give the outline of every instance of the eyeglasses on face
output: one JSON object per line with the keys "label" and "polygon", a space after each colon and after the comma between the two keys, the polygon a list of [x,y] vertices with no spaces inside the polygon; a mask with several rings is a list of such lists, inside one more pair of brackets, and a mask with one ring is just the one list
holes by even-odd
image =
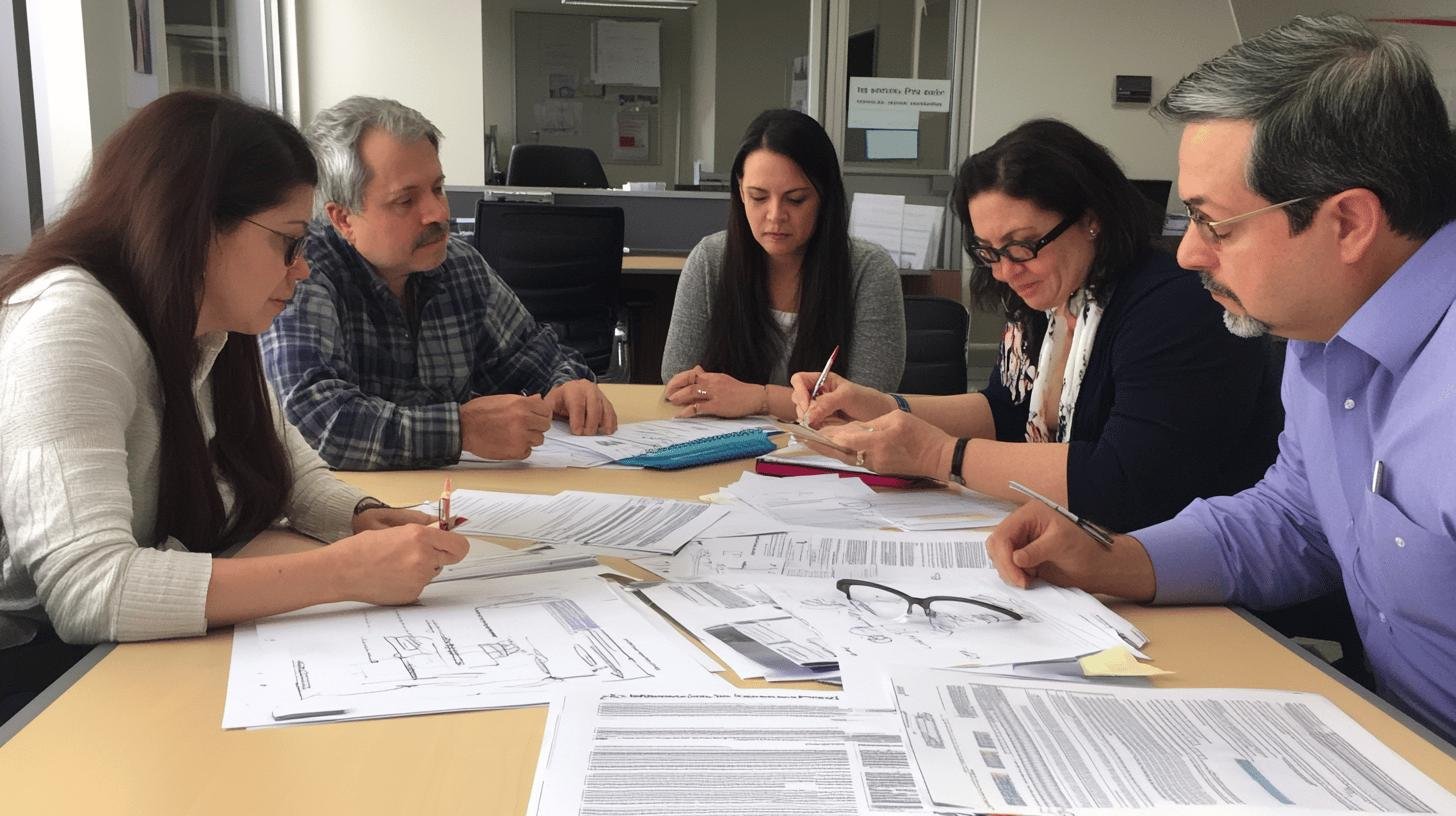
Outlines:
{"label": "eyeglasses on face", "polygon": [[1004,257],[1014,262],[1026,262],[1035,258],[1044,247],[1053,241],[1080,219],[1081,215],[1069,216],[1036,241],[1012,241],[999,248],[984,244],[976,243],[971,246],[970,253],[975,260],[981,264],[988,266],[996,263],[1000,258]]}
{"label": "eyeglasses on face", "polygon": [[1302,196],[1215,221],[1208,219],[1206,215],[1195,209],[1193,205],[1184,202],[1185,209],[1190,222],[1196,226],[1206,241],[1216,245],[1228,237],[1227,233],[1220,233],[1218,230],[1227,226],[1265,213],[1272,212],[1309,199],[1311,196]]}
{"label": "eyeglasses on face", "polygon": [[1023,620],[1022,615],[1010,609],[982,600],[958,596],[940,595],[921,598],[912,596],[885,585],[859,579],[838,579],[835,588],[844,593],[851,603],[882,619],[896,621],[908,618],[916,606],[920,607],[932,621],[940,614],[949,615],[967,615],[990,611],[1014,621]]}
{"label": "eyeglasses on face", "polygon": [[297,236],[290,235],[266,226],[249,218],[245,217],[242,219],[247,222],[281,237],[288,241],[284,253],[283,261],[285,267],[291,267],[306,246],[308,236],[307,232]]}

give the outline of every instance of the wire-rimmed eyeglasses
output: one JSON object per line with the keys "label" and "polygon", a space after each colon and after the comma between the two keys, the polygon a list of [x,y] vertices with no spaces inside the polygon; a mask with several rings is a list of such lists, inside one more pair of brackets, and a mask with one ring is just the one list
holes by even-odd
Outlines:
{"label": "wire-rimmed eyeglasses", "polygon": [[1080,214],[1066,218],[1036,241],[1012,241],[999,248],[977,243],[970,245],[969,252],[978,263],[987,266],[993,265],[1002,257],[1018,263],[1030,261],[1036,257],[1042,249],[1053,241],[1081,218]]}
{"label": "wire-rimmed eyeglasses", "polygon": [[1229,235],[1218,233],[1218,229],[1265,213],[1272,212],[1309,199],[1312,196],[1302,196],[1219,220],[1209,220],[1205,214],[1195,209],[1193,205],[1184,202],[1185,209],[1190,222],[1196,226],[1204,238],[1211,244],[1217,244],[1226,239]]}
{"label": "wire-rimmed eyeglasses", "polygon": [[879,618],[894,621],[904,620],[912,614],[914,607],[919,606],[932,621],[939,614],[977,614],[983,611],[990,611],[1014,621],[1022,620],[1023,616],[1015,611],[986,601],[959,596],[941,595],[925,597],[915,597],[885,585],[865,580],[844,578],[836,581],[836,589],[844,593],[850,602]]}
{"label": "wire-rimmed eyeglasses", "polygon": [[266,230],[285,239],[289,242],[285,248],[283,260],[285,267],[291,267],[299,256],[306,244],[308,236],[307,232],[297,236],[291,235],[272,228],[244,216],[243,220],[258,227]]}

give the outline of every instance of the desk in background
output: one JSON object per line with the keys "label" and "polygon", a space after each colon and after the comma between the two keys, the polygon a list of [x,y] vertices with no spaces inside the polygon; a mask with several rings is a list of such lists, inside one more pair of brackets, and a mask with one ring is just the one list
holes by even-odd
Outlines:
{"label": "desk in background", "polygon": [[[246,731],[223,731],[220,725],[230,657],[230,629],[199,638],[97,647],[110,652],[0,749],[0,799],[6,813],[335,813],[368,814],[422,813],[519,814],[525,810],[545,722],[544,708],[484,711]],[[1155,608],[1117,602],[1113,607],[1149,635],[1148,655],[1161,667],[1177,673],[1154,681],[1160,687],[1218,686],[1293,689],[1322,694],[1431,777],[1456,792],[1456,759],[1405,725],[1384,704],[1312,664],[1302,651],[1265,633],[1233,610],[1217,607]],[[734,481],[751,461],[743,460],[676,472],[575,470],[451,471],[456,487],[542,493],[579,489],[691,499]],[[342,478],[387,501],[407,504],[437,497],[442,479],[440,471],[341,473]],[[670,412],[653,386],[606,385],[623,421],[667,417]],[[315,546],[295,535],[270,532],[245,548],[248,556]],[[738,683],[743,687],[816,688],[809,684]],[[613,560],[613,566],[639,574],[635,567]]]}

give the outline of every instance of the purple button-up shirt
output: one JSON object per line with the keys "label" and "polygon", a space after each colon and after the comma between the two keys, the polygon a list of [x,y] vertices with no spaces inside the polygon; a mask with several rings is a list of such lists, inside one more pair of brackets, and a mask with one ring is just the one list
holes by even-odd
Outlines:
{"label": "purple button-up shirt", "polygon": [[[1157,580],[1156,603],[1234,603],[1256,608],[1274,608],[1305,600],[1332,589],[1341,577],[1381,695],[1450,740],[1456,740],[1456,459],[1456,226],[1452,221],[1431,237],[1349,320],[1329,343],[1291,342],[1282,386],[1286,417],[1278,459],[1260,483],[1236,495],[1197,501],[1170,521],[1134,533],[1150,554]],[[1376,462],[1383,464],[1383,478],[1372,483]]]}

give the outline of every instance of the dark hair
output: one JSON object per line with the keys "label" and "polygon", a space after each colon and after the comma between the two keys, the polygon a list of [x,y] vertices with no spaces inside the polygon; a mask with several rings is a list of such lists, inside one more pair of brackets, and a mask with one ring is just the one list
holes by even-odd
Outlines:
{"label": "dark hair", "polygon": [[[746,157],[761,148],[794,160],[818,193],[819,205],[813,236],[808,241],[800,274],[800,306],[795,343],[788,356],[788,372],[821,368],[836,344],[843,344],[847,353],[852,305],[847,205],[837,156],[824,128],[812,118],[795,110],[766,110],[752,121],[734,159],[730,179],[731,204],[723,266],[707,328],[707,348],[702,365],[710,371],[721,371],[746,382],[766,383],[776,360],[782,355],[782,334],[770,311],[767,256],[748,223],[740,186]],[[849,355],[842,352],[835,364],[842,374]]]}
{"label": "dark hair", "polygon": [[1345,189],[1364,188],[1376,193],[1395,233],[1424,240],[1456,216],[1456,149],[1442,96],[1420,51],[1403,37],[1376,34],[1353,17],[1338,14],[1325,17],[1300,17],[1240,44],[1206,62],[1175,84],[1153,112],[1175,122],[1241,120],[1253,122],[1254,130],[1246,172],[1248,187],[1272,203],[1307,197],[1283,209],[1293,235],[1303,231],[1324,199]]}
{"label": "dark hair", "polygon": [[[960,221],[968,253],[973,245],[976,233],[969,217],[968,202],[980,193],[993,190],[1032,203],[1042,209],[1072,219],[1090,211],[1100,223],[1094,256],[1085,286],[1092,298],[1102,304],[1110,287],[1148,246],[1148,202],[1127,178],[1107,150],[1067,123],[1051,119],[1028,120],[996,141],[992,146],[967,158],[959,169],[952,202]],[[974,262],[968,286],[974,303],[984,311],[1003,312],[1009,320],[1023,320],[1032,311],[1008,285],[995,280],[989,267]]]}
{"label": "dark hair", "polygon": [[[190,91],[169,94],[142,108],[100,147],[88,173],[70,200],[68,211],[34,239],[24,253],[0,275],[0,301],[50,269],[73,264],[91,273],[116,299],[147,344],[155,361],[163,403],[155,541],[173,536],[190,549],[214,553],[265,528],[279,516],[292,485],[291,470],[277,429],[255,337],[232,333],[213,366],[211,377],[216,434],[210,446],[205,441],[191,385],[198,361],[195,333],[210,248],[216,235],[238,225],[242,219],[280,204],[292,189],[316,184],[316,164],[298,130],[274,113],[225,96]],[[225,512],[214,470],[229,483],[236,498],[230,522]]]}

